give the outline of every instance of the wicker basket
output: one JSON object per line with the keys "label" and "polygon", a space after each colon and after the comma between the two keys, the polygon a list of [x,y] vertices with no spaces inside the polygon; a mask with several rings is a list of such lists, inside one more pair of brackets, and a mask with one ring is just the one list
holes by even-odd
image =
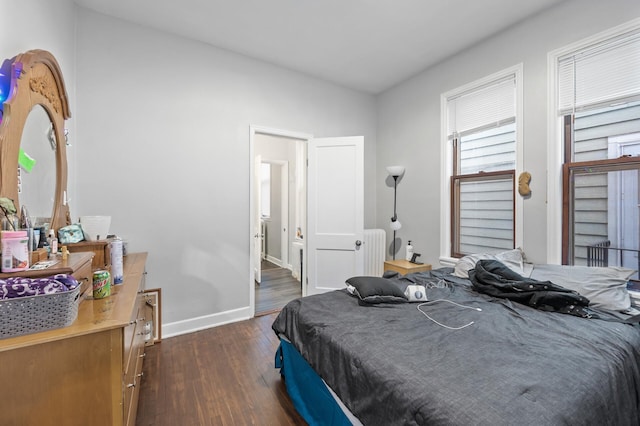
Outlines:
{"label": "wicker basket", "polygon": [[65,292],[39,295],[0,300],[0,339],[18,336],[71,325],[77,317],[79,296],[81,287],[79,284],[75,289]]}

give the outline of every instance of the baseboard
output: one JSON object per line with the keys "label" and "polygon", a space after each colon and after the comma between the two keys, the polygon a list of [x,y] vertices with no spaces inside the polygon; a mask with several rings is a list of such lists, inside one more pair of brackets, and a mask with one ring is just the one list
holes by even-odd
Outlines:
{"label": "baseboard", "polygon": [[163,339],[171,337],[194,332],[239,321],[250,319],[252,315],[249,307],[245,307],[237,309],[209,315],[189,319],[165,324],[162,325],[162,333]]}
{"label": "baseboard", "polygon": [[266,258],[267,261],[276,265],[279,267],[282,267],[282,260],[269,255],[267,255]]}

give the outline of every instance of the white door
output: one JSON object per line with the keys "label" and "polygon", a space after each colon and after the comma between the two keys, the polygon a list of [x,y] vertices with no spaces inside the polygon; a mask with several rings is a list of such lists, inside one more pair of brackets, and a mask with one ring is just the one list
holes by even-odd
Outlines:
{"label": "white door", "polygon": [[363,136],[314,139],[309,141],[308,148],[307,212],[308,228],[307,252],[306,256],[307,268],[307,280],[306,295],[316,294],[336,289],[345,288],[345,280],[351,277],[363,274],[363,249],[362,245],[364,220],[363,179],[364,157],[363,159],[364,140]]}
{"label": "white door", "polygon": [[257,283],[261,282],[261,257],[263,239],[261,221],[261,166],[262,162],[260,154],[254,157],[254,172],[253,176],[254,182],[254,186],[253,195],[254,199],[253,224],[254,246],[253,260],[254,270],[254,278]]}

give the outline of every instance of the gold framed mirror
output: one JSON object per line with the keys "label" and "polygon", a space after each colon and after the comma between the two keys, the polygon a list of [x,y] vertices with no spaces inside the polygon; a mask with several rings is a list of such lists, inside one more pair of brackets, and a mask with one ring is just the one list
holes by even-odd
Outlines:
{"label": "gold framed mirror", "polygon": [[[13,57],[10,68],[11,72],[7,97],[3,104],[2,119],[0,126],[0,197],[5,197],[13,200],[19,213],[21,201],[19,195],[19,156],[26,122],[33,110],[38,110],[39,106],[43,108],[51,124],[51,134],[50,141],[43,137],[42,143],[50,143],[55,156],[55,189],[52,195],[53,202],[49,224],[50,228],[56,229],[72,223],[67,201],[67,172],[66,141],[64,127],[64,121],[70,117],[70,113],[67,95],[60,67],[52,54],[44,50],[31,50]],[[43,163],[52,160],[43,158]]]}

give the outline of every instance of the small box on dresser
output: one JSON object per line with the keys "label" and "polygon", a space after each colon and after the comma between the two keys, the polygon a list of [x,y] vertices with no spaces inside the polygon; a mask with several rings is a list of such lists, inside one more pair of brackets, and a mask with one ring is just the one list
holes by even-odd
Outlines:
{"label": "small box on dresser", "polygon": [[110,246],[108,240],[98,240],[96,241],[83,241],[66,245],[69,252],[93,252],[94,254],[92,265],[93,270],[103,269],[110,270],[111,264]]}

